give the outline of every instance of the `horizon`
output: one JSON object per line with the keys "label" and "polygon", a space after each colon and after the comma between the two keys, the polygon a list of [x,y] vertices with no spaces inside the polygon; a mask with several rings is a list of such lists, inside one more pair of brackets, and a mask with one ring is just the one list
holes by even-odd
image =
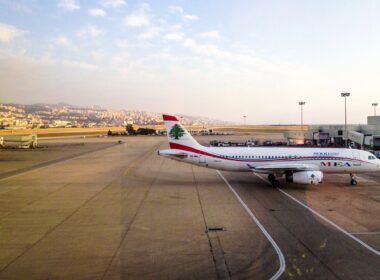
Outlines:
{"label": "horizon", "polygon": [[[98,109],[116,111],[133,111],[147,113],[162,115],[165,114],[170,114],[174,115],[178,117],[203,118],[208,119],[211,121],[215,121],[220,122],[225,124],[216,124],[218,125],[225,126],[223,125],[239,126],[243,127],[247,126],[301,126],[300,123],[266,123],[248,123],[244,124],[243,122],[234,122],[211,118],[206,116],[198,115],[191,115],[178,113],[158,112],[143,110],[138,110],[125,108],[119,109],[115,109],[99,106],[101,105],[96,105],[80,106],[61,101],[57,103],[48,103],[38,102],[31,104],[11,102],[4,102],[0,104],[11,105],[34,106],[56,106],[60,105],[73,108],[80,109]],[[303,126],[312,126],[335,125],[339,126],[345,123],[304,123]],[[367,125],[367,123],[347,123],[347,125]]]}
{"label": "horizon", "polygon": [[150,112],[180,112],[184,115],[206,117],[222,121],[242,123],[245,114],[247,124],[296,124],[300,122],[299,101],[304,101],[304,124],[338,124],[344,122],[344,101],[339,93],[347,91],[352,95],[347,99],[348,123],[364,124],[373,111],[372,103],[379,101],[377,74],[380,61],[378,50],[380,46],[380,2],[368,1],[321,1],[308,3],[300,1],[240,1],[236,3],[212,0],[206,6],[203,2],[163,1],[101,0],[97,1],[63,0],[43,2],[0,0],[0,103],[57,103],[62,102],[84,107],[97,106],[114,110],[136,110]]}

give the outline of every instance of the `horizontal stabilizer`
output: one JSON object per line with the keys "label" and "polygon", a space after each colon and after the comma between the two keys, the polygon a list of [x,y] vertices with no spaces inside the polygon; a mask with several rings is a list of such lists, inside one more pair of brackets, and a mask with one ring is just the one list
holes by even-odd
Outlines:
{"label": "horizontal stabilizer", "polygon": [[171,149],[166,149],[164,150],[160,150],[158,151],[158,155],[160,155],[170,157],[179,158],[183,158],[187,157],[187,153],[186,153],[181,150]]}

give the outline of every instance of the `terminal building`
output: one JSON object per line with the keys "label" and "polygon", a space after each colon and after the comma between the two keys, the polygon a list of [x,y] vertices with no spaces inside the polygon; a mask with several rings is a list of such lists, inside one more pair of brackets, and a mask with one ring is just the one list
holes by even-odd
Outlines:
{"label": "terminal building", "polygon": [[290,143],[296,144],[303,140],[304,142],[320,146],[343,146],[346,140],[353,147],[367,150],[380,151],[380,116],[367,116],[367,124],[363,125],[359,125],[347,124],[347,133],[345,130],[345,125],[311,125],[307,126],[307,130],[301,131],[290,131],[286,135]]}

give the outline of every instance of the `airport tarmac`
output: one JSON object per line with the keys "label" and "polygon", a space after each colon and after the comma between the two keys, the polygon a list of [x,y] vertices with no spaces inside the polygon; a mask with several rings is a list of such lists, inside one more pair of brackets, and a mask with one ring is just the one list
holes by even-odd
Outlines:
{"label": "airport tarmac", "polygon": [[[0,177],[0,279],[271,279],[380,279],[380,174],[360,174],[358,186],[351,187],[348,175],[326,175],[324,183],[318,186],[285,185],[281,190],[273,189],[262,176],[245,173],[218,172],[214,170],[192,166],[156,156],[156,150],[167,147],[166,137],[111,137],[107,138],[78,138],[45,140],[45,151],[23,156],[24,151],[0,152],[0,166],[7,166],[7,159],[13,166]],[[204,143],[215,138],[199,137]],[[125,143],[115,144],[121,138]]]}

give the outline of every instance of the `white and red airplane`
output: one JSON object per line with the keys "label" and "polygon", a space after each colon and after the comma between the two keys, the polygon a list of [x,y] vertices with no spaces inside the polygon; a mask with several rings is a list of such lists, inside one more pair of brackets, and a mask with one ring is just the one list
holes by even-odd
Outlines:
{"label": "white and red airplane", "polygon": [[358,184],[354,174],[365,172],[376,172],[380,171],[380,160],[370,153],[362,150],[341,148],[313,148],[271,147],[208,147],[200,145],[180,123],[175,116],[167,115],[163,115],[163,117],[169,141],[170,149],[160,150],[157,154],[176,160],[200,166],[221,170],[232,171],[261,173],[268,174],[268,178],[274,187],[281,187],[278,178],[285,176],[286,182],[291,182],[301,184],[318,184],[322,182],[323,178],[323,172],[328,173],[345,173],[350,174],[352,186]]}

